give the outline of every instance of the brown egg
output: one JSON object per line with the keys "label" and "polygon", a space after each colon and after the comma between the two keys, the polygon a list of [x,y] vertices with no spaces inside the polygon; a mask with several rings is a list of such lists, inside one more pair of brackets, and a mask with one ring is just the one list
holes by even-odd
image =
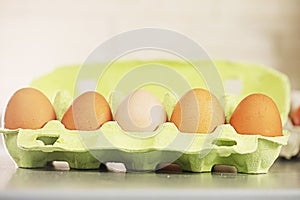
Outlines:
{"label": "brown egg", "polygon": [[278,109],[274,101],[269,97],[265,95],[261,94],[252,94],[243,99],[239,104],[233,113],[231,118],[230,123],[235,129],[239,134],[257,135],[257,134],[265,136],[282,136],[282,124],[280,114]]}
{"label": "brown egg", "polygon": [[225,123],[225,116],[224,111],[220,103],[216,97],[207,90],[197,88],[189,91],[179,100],[174,109],[170,121],[172,122],[177,126],[179,130],[183,132],[194,133],[208,133],[213,132],[216,127],[220,125]]}
{"label": "brown egg", "polygon": [[56,115],[53,107],[51,103],[47,97],[43,93],[36,89],[32,88],[23,88],[14,93],[8,103],[5,114],[4,119],[4,124],[5,128],[10,129],[16,129],[20,128],[27,129],[37,129],[41,128],[49,121],[56,119]]}
{"label": "brown egg", "polygon": [[62,123],[64,124],[67,129],[74,130],[96,130],[100,128],[105,122],[112,120],[112,114],[109,105],[104,97],[100,94],[92,91],[93,92],[87,92],[81,95],[75,99],[73,103],[69,108],[64,115],[62,119]]}
{"label": "brown egg", "polygon": [[300,126],[300,105],[297,109],[292,111],[290,117],[292,122],[294,126]]}

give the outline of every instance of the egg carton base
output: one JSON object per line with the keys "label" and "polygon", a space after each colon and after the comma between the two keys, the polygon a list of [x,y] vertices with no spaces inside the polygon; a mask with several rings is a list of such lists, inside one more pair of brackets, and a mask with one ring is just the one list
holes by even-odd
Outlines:
{"label": "egg carton base", "polygon": [[[99,169],[102,163],[111,162],[124,163],[127,172],[146,172],[155,171],[160,163],[174,163],[179,165],[183,171],[194,172],[210,172],[215,165],[227,165],[236,167],[238,173],[256,174],[267,173],[269,169],[277,158],[280,152],[281,146],[265,140],[260,140],[259,146],[255,152],[247,154],[232,154],[227,157],[223,157],[217,156],[213,149],[206,155],[202,156],[196,153],[192,154],[187,154],[179,152],[169,151],[136,152],[127,152],[112,149],[81,152],[68,152],[60,151],[52,152],[32,151],[19,148],[17,144],[17,134],[10,134],[8,138],[5,133],[5,143],[10,154],[16,163],[18,167],[30,169],[37,168],[45,168],[49,162],[58,161],[63,161],[68,163],[70,169],[86,170]],[[178,158],[175,161],[174,158]]]}

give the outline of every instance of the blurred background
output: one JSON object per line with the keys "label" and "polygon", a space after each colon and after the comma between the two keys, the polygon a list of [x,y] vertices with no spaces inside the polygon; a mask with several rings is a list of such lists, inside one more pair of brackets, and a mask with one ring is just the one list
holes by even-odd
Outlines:
{"label": "blurred background", "polygon": [[300,0],[294,0],[253,0],[188,0],[184,1],[158,0],[147,1],[143,0],[113,0],[109,1],[101,0],[21,0],[0,0],[0,111],[2,112],[6,102],[12,93],[18,89],[27,85],[32,79],[52,70],[57,66],[79,64],[83,62],[90,52],[103,42],[116,34],[138,28],[146,27],[165,28],[179,32],[189,37],[205,48],[211,57],[236,61],[241,61],[257,63],[278,69],[288,75],[294,89],[300,89]]}

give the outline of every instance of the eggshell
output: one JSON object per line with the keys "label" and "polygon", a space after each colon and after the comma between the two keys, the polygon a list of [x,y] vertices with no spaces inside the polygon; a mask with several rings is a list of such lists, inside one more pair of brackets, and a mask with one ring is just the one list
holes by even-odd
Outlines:
{"label": "eggshell", "polygon": [[51,103],[47,97],[43,93],[36,89],[32,88],[23,88],[14,93],[9,101],[5,112],[4,121],[4,127],[8,129],[16,129],[20,128],[25,129],[37,129],[41,128],[48,122],[56,119],[56,115],[53,107]]}
{"label": "eggshell", "polygon": [[259,134],[265,136],[282,136],[282,124],[280,114],[278,109],[274,101],[269,97],[265,95],[261,94],[252,94],[243,99],[238,105],[233,113],[231,118],[230,123],[235,129],[239,134],[243,134],[254,135]]}
{"label": "eggshell", "polygon": [[105,122],[112,120],[112,114],[109,105],[104,97],[100,94],[96,92],[92,91],[91,92],[87,92],[81,95],[75,99],[64,115],[62,119],[62,123],[67,129],[74,130],[96,130],[100,128]]}
{"label": "eggshell", "polygon": [[198,88],[189,91],[179,100],[174,109],[170,121],[172,122],[177,126],[180,131],[190,133],[209,133],[214,131],[216,127],[220,125],[225,123],[225,116],[223,108],[217,98],[213,94],[206,90]]}
{"label": "eggshell", "polygon": [[164,123],[167,119],[167,115],[165,110],[162,104],[156,96],[149,92],[144,90],[136,90],[128,95],[121,103],[118,107],[115,115],[115,119],[123,130],[127,131],[136,132],[142,132],[153,131],[158,128],[158,126]]}

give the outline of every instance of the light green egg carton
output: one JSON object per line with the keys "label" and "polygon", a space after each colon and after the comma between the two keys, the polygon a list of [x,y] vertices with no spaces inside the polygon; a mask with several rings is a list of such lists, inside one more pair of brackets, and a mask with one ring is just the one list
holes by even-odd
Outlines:
{"label": "light green egg carton", "polygon": [[[33,81],[31,86],[41,90],[51,99],[53,99],[58,120],[48,122],[41,130],[26,130],[22,129],[14,130],[3,129],[6,147],[18,166],[24,168],[32,168],[43,167],[50,161],[66,161],[72,169],[98,169],[101,163],[112,162],[122,162],[126,167],[127,171],[153,171],[161,163],[175,163],[181,166],[182,170],[194,172],[210,172],[213,166],[221,164],[235,166],[238,172],[245,173],[267,173],[279,154],[282,146],[287,144],[289,135],[288,131],[283,130],[283,136],[273,137],[267,137],[259,135],[242,135],[237,133],[231,125],[225,124],[217,127],[213,133],[207,134],[181,133],[173,123],[168,122],[163,124],[154,132],[145,133],[127,132],[123,131],[115,121],[107,122],[98,131],[75,131],[67,130],[59,121],[71,102],[79,66],[73,66],[59,68],[51,73]],[[225,89],[226,95],[222,97],[225,101],[225,114],[228,122],[234,109],[243,98],[252,93],[262,93],[272,97],[279,109],[283,124],[287,121],[290,99],[290,85],[287,77],[276,71],[259,65],[235,63],[222,61],[214,61],[220,75]],[[98,83],[105,83],[105,87],[96,88],[109,102],[113,112],[121,98],[113,90],[116,82],[133,66],[158,62],[170,66],[188,78],[190,85],[194,88],[200,87],[205,89],[205,84],[199,80],[193,68],[186,63],[177,61],[159,61],[122,61],[114,63],[115,67],[110,68],[112,76],[103,77]],[[178,98],[167,91],[162,90],[154,86],[149,85],[145,87],[161,99],[169,116],[172,112]],[[231,93],[228,82],[236,84],[238,80],[242,85],[235,94]]]}

